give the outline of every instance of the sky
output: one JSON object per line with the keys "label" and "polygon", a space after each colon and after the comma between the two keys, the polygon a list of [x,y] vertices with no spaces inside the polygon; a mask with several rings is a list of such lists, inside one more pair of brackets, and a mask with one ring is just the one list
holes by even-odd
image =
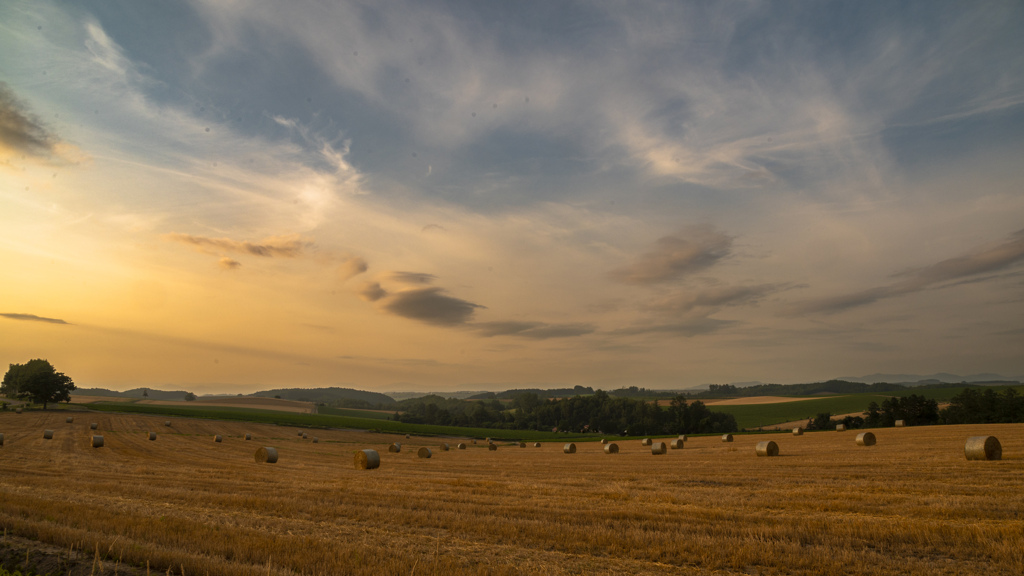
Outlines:
{"label": "sky", "polygon": [[44,358],[82,387],[187,389],[200,393],[241,393],[277,387],[343,386],[369,390],[475,390],[565,386],[674,388],[753,381],[792,383],[885,372],[1024,375],[1024,4],[1017,2],[395,2],[192,0],[178,2],[6,0],[0,11],[0,364]]}

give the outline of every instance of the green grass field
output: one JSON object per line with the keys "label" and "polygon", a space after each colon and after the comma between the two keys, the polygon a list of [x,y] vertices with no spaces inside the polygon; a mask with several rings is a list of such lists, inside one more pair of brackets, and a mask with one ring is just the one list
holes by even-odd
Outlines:
{"label": "green grass field", "polygon": [[382,412],[370,410],[366,410],[342,408],[318,407],[317,410],[318,414],[348,417],[373,419],[376,420],[390,420],[394,412]]}
{"label": "green grass field", "polygon": [[353,417],[322,414],[303,414],[242,408],[191,406],[187,407],[114,403],[93,403],[86,405],[89,409],[102,411],[177,416],[225,420],[235,420],[309,428],[355,429],[425,436],[443,436],[481,438],[489,437],[499,440],[545,441],[565,439],[582,440],[599,438],[592,434],[554,434],[549,432],[459,427],[410,424],[383,419]]}
{"label": "green grass field", "polygon": [[889,397],[875,394],[850,395],[772,404],[744,405],[711,405],[708,409],[733,414],[740,429],[767,426],[813,417],[822,412],[828,412],[834,415],[866,410],[869,403],[873,401],[880,403]]}
{"label": "green grass field", "polygon": [[[891,397],[904,397],[914,394],[935,400],[941,404],[947,402],[963,390],[963,385],[938,388],[914,388],[881,394],[868,393],[819,398],[810,400],[800,399],[805,397],[793,397],[801,401],[771,404],[723,406],[719,405],[711,405],[708,409],[733,414],[740,429],[775,425],[781,423],[810,418],[822,412],[828,412],[833,415],[867,411],[868,405],[873,401],[879,404]],[[993,391],[1001,393],[1007,388],[1015,388],[1020,392],[1024,391],[1024,386],[992,386]]]}

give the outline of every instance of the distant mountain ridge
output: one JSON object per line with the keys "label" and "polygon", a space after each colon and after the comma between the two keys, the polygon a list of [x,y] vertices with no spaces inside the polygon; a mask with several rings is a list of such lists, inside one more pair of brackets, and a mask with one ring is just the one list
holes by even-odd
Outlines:
{"label": "distant mountain ridge", "polygon": [[102,388],[77,388],[73,393],[77,395],[94,396],[101,396],[125,398],[136,398],[140,399],[145,398],[152,400],[184,400],[188,392],[183,390],[171,391],[166,391],[149,388],[137,388],[120,392]]}
{"label": "distant mountain ridge", "polygon": [[860,377],[841,377],[837,379],[851,382],[872,383],[880,382],[910,384],[951,383],[1006,382],[1016,382],[1021,380],[1023,376],[1007,377],[992,373],[975,374],[964,376],[948,373],[936,373],[927,375],[909,374],[895,374],[877,373]]}
{"label": "distant mountain ridge", "polygon": [[336,387],[328,387],[326,388],[287,388],[268,390],[256,392],[248,395],[258,397],[279,397],[283,399],[329,404],[341,401],[358,401],[373,405],[395,405],[395,399],[383,393]]}

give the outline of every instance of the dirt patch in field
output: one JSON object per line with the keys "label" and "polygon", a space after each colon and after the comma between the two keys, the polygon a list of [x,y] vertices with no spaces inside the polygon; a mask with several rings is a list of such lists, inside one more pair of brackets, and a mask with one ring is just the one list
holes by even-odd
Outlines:
{"label": "dirt patch in field", "polygon": [[11,535],[6,533],[0,538],[0,566],[10,571],[16,570],[26,573],[33,572],[39,574],[58,574],[72,576],[108,576],[113,575],[142,576],[150,572],[142,568],[133,567],[110,557],[112,550],[102,551],[97,548],[92,551],[84,552],[70,548],[65,549],[41,542]]}

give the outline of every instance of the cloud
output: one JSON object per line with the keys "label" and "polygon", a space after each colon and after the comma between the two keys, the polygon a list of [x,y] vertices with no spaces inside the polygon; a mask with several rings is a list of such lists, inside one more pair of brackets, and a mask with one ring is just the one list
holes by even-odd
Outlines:
{"label": "cloud", "polygon": [[631,327],[613,330],[608,333],[613,336],[631,336],[651,334],[662,334],[689,337],[714,333],[736,322],[733,321],[722,320],[705,317],[699,317],[681,322]]}
{"label": "cloud", "polygon": [[628,284],[647,285],[666,283],[708,268],[727,257],[731,252],[733,238],[707,225],[689,227],[678,235],[661,237],[657,240],[653,249],[640,257],[633,264],[614,270],[609,274],[612,279]]}
{"label": "cloud", "polygon": [[384,290],[378,282],[367,282],[358,292],[359,296],[366,301],[371,302],[375,302],[383,298],[388,294],[386,290]]}
{"label": "cloud", "polygon": [[511,321],[497,321],[471,324],[471,328],[484,337],[505,336],[513,336],[537,340],[556,338],[575,337],[593,333],[596,329],[593,325],[585,323],[555,324],[549,324],[541,322]]}
{"label": "cloud", "polygon": [[81,160],[81,153],[73,146],[64,142],[37,117],[29,111],[28,106],[19,100],[13,91],[4,82],[0,82],[0,162],[6,157],[25,156],[43,160],[73,163]]}
{"label": "cloud", "polygon": [[388,294],[382,298],[382,309],[390,313],[406,318],[420,321],[429,324],[445,326],[453,326],[467,323],[472,317],[475,309],[486,307],[460,299],[445,295],[443,289],[436,287],[411,289]]}
{"label": "cloud", "polygon": [[180,233],[171,233],[164,236],[167,240],[192,246],[203,252],[216,251],[240,252],[262,257],[282,257],[293,258],[299,256],[304,248],[310,246],[311,242],[302,240],[298,235],[278,236],[268,237],[260,243],[254,243],[246,241],[237,241],[225,238],[212,238]]}
{"label": "cloud", "polygon": [[0,316],[14,320],[31,321],[67,325],[69,323],[61,319],[42,317],[30,314],[10,313],[0,313]]}
{"label": "cloud", "polygon": [[219,261],[219,265],[223,268],[228,270],[235,269],[241,266],[241,263],[229,257],[222,257]]}
{"label": "cloud", "polygon": [[368,270],[368,264],[362,257],[350,257],[345,259],[339,267],[338,272],[343,282],[365,272]]}
{"label": "cloud", "polygon": [[888,285],[875,287],[852,293],[812,301],[796,306],[793,311],[797,313],[819,313],[830,314],[870,304],[883,299],[918,292],[932,288],[941,288],[983,274],[1004,270],[1024,260],[1024,228],[1011,235],[1009,241],[987,248],[980,249],[969,254],[948,259],[926,267],[913,269],[894,276],[903,280]]}
{"label": "cloud", "polygon": [[694,292],[686,292],[666,297],[649,304],[645,308],[665,313],[684,314],[696,308],[711,308],[728,307],[755,304],[768,295],[792,287],[786,284],[765,284],[742,286],[720,286]]}
{"label": "cloud", "polygon": [[434,231],[447,232],[446,228],[440,225],[436,224],[426,224],[421,230],[421,232],[425,233]]}
{"label": "cloud", "polygon": [[387,274],[387,279],[393,281],[409,285],[425,285],[430,284],[437,279],[435,275],[425,273],[394,271]]}

